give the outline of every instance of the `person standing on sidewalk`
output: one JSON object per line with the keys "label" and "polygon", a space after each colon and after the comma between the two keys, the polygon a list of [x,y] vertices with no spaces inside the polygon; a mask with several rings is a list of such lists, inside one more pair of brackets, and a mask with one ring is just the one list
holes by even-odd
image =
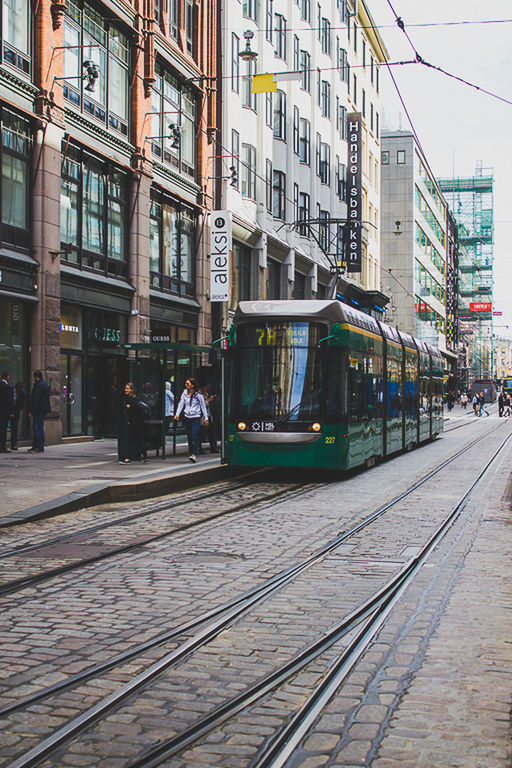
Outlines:
{"label": "person standing on sidewalk", "polygon": [[10,451],[6,448],[7,431],[8,423],[14,412],[14,401],[12,388],[9,384],[9,375],[8,371],[4,370],[1,375],[0,386],[0,453],[6,453]]}
{"label": "person standing on sidewalk", "polygon": [[11,418],[11,451],[17,451],[18,427],[21,414],[26,402],[26,393],[22,382],[16,382],[14,389],[14,408],[13,415]]}
{"label": "person standing on sidewalk", "polygon": [[49,388],[47,384],[43,379],[42,373],[39,369],[34,372],[34,383],[30,397],[29,414],[32,420],[33,440],[32,447],[28,450],[31,452],[40,453],[44,452],[45,442],[44,420],[46,416],[50,411],[50,399]]}
{"label": "person standing on sidewalk", "polygon": [[119,457],[119,463],[124,463],[128,464],[132,461],[140,461],[143,457],[145,462],[147,461],[146,449],[145,448],[144,422],[146,415],[146,406],[138,399],[134,384],[131,382],[126,382],[124,389],[124,399],[122,405],[122,409],[125,421],[123,433],[124,437],[124,444],[118,449]]}
{"label": "person standing on sidewalk", "polygon": [[178,422],[182,412],[184,412],[184,421],[188,441],[189,455],[189,461],[196,463],[199,450],[199,436],[201,424],[201,416],[204,420],[204,424],[207,428],[209,424],[205,401],[203,396],[198,390],[196,381],[192,378],[188,378],[185,383],[185,388],[180,399],[174,420]]}

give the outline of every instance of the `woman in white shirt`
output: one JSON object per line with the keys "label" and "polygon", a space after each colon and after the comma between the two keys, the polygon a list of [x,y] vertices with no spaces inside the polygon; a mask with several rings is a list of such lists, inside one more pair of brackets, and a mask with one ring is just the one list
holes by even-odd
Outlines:
{"label": "woman in white shirt", "polygon": [[174,418],[174,420],[178,421],[182,412],[184,413],[184,422],[188,441],[189,453],[189,461],[196,463],[199,449],[199,437],[201,421],[202,416],[204,419],[204,424],[208,427],[208,416],[205,401],[203,396],[198,390],[196,381],[192,378],[188,378],[185,382],[185,388],[181,396]]}

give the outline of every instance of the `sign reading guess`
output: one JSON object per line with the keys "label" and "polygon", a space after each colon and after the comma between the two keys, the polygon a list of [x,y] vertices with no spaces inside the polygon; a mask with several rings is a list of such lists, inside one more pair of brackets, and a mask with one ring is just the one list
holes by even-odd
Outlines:
{"label": "sign reading guess", "polygon": [[492,312],[492,302],[470,302],[470,312]]}
{"label": "sign reading guess", "polygon": [[232,246],[232,230],[231,211],[212,211],[210,215],[211,228],[210,281],[210,302],[224,302],[229,300],[230,286],[230,253]]}

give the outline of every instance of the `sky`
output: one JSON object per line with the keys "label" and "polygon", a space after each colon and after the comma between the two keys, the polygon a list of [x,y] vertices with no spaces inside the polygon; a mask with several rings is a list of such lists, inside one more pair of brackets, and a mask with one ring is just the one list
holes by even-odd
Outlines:
{"label": "sky", "polygon": [[[478,162],[485,169],[493,169],[495,230],[494,309],[504,314],[494,317],[494,334],[512,338],[512,104],[501,101],[420,64],[391,67],[404,103],[431,169],[436,177],[451,176],[473,176]],[[427,4],[414,0],[367,0],[367,4],[388,50],[391,62],[415,59],[414,51],[403,31],[398,28],[393,10],[404,23],[406,31],[416,50],[424,60],[492,93],[512,102],[512,0],[495,0],[485,3],[468,0],[430,0]],[[383,128],[409,130],[410,125],[391,79],[381,67]],[[487,21],[510,19],[509,23],[447,25],[439,23]],[[437,24],[422,27],[414,24]]]}

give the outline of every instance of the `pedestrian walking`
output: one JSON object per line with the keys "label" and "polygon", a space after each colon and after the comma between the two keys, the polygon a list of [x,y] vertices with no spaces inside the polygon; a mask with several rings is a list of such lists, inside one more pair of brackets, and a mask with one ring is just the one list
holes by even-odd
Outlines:
{"label": "pedestrian walking", "polygon": [[460,403],[461,407],[465,410],[467,409],[468,401],[468,396],[466,392],[463,392],[460,397]]}
{"label": "pedestrian walking", "polygon": [[8,424],[14,413],[14,405],[13,390],[9,383],[9,372],[5,370],[1,372],[0,387],[0,453],[8,453],[9,451],[6,445]]}
{"label": "pedestrian walking", "polygon": [[489,417],[489,413],[485,407],[485,397],[484,392],[481,392],[479,398],[479,417],[480,415],[481,417],[484,412]]}
{"label": "pedestrian walking", "polygon": [[474,412],[475,416],[480,416],[480,411],[479,394],[475,393],[472,399],[472,405]]}
{"label": "pedestrian walking", "polygon": [[133,461],[147,460],[147,456],[144,438],[144,423],[148,410],[148,406],[138,399],[134,384],[131,382],[126,382],[124,389],[124,396],[122,402],[122,422],[120,425],[118,447],[119,463],[129,464]]}
{"label": "pedestrian walking", "polygon": [[32,420],[33,441],[29,452],[40,453],[44,452],[45,446],[45,440],[44,421],[46,416],[50,411],[50,397],[49,388],[40,370],[36,370],[33,375],[34,381],[30,397],[29,410],[29,414]]}
{"label": "pedestrian walking", "polygon": [[506,417],[510,417],[511,413],[511,401],[509,395],[506,393],[504,393],[504,404],[503,415]]}
{"label": "pedestrian walking", "polygon": [[16,382],[13,392],[14,405],[14,409],[10,424],[11,428],[11,450],[17,451],[18,431],[19,422],[21,414],[26,403],[26,392],[22,382]]}
{"label": "pedestrian walking", "polygon": [[505,404],[505,393],[501,390],[500,393],[498,397],[498,401],[499,417],[502,417],[503,415]]}
{"label": "pedestrian walking", "polygon": [[182,411],[184,415],[184,422],[187,436],[189,452],[189,461],[196,464],[199,451],[199,436],[201,424],[201,418],[204,418],[204,425],[208,428],[209,422],[205,401],[203,395],[199,392],[196,381],[192,378],[188,378],[185,383],[185,388],[182,394],[174,418],[178,422]]}

